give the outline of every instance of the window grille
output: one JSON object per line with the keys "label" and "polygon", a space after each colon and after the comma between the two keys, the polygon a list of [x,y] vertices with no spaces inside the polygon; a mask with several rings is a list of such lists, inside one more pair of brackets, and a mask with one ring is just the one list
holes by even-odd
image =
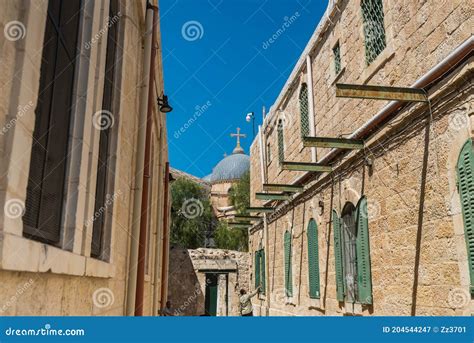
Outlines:
{"label": "window grille", "polygon": [[283,123],[281,119],[278,123],[278,129],[277,127],[278,135],[278,145],[279,161],[281,164],[284,160],[284,144],[283,127]]}
{"label": "window grille", "polygon": [[377,57],[386,47],[386,38],[384,26],[384,16],[382,0],[362,0],[361,4],[363,24],[363,28],[365,43],[365,47],[366,61],[367,65],[373,62]]}
{"label": "window grille", "polygon": [[339,41],[333,49],[334,59],[335,75],[337,75],[340,73],[341,69],[341,61],[340,50],[340,46]]}
{"label": "window grille", "polygon": [[310,132],[309,127],[308,101],[308,91],[307,86],[306,84],[302,84],[300,93],[299,97],[300,107],[301,131],[301,137],[305,137],[309,136]]}
{"label": "window grille", "polygon": [[271,147],[270,143],[267,143],[267,164],[270,164],[272,159],[271,151]]}

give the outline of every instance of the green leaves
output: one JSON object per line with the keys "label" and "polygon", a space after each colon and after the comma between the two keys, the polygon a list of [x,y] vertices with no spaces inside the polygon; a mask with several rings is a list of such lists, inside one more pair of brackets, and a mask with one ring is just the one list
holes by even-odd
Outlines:
{"label": "green leaves", "polygon": [[185,178],[179,178],[171,184],[171,195],[172,199],[171,210],[171,235],[170,240],[172,244],[189,249],[193,249],[205,246],[205,238],[210,236],[212,229],[216,225],[212,215],[212,212],[207,190],[199,184]]}

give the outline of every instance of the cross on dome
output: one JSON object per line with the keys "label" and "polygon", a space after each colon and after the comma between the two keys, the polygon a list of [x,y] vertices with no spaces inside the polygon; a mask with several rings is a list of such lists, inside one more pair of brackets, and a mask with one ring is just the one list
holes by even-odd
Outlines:
{"label": "cross on dome", "polygon": [[242,153],[244,153],[244,151],[240,144],[240,138],[246,138],[246,135],[240,133],[240,129],[241,128],[237,127],[237,133],[231,133],[230,136],[232,137],[236,137],[237,139],[236,146],[233,151],[233,154]]}

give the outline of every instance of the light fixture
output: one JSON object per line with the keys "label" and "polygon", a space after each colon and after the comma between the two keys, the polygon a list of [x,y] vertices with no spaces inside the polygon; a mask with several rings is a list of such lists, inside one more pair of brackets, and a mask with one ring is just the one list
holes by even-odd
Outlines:
{"label": "light fixture", "polygon": [[168,113],[172,111],[174,109],[169,105],[168,101],[168,97],[165,95],[163,95],[162,98],[158,97],[157,100],[159,107],[160,111],[164,113]]}
{"label": "light fixture", "polygon": [[254,112],[250,112],[248,113],[247,113],[246,117],[246,121],[250,123],[252,120],[253,136],[254,138],[255,136],[255,117]]}

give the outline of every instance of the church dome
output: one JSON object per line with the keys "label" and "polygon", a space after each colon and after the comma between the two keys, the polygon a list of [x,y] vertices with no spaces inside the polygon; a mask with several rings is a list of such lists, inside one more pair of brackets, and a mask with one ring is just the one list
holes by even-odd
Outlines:
{"label": "church dome", "polygon": [[247,172],[250,168],[250,157],[242,152],[234,150],[234,153],[226,157],[222,160],[215,166],[211,175],[210,176],[210,182],[213,183],[240,179],[246,171]]}

